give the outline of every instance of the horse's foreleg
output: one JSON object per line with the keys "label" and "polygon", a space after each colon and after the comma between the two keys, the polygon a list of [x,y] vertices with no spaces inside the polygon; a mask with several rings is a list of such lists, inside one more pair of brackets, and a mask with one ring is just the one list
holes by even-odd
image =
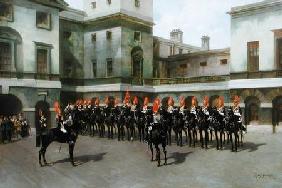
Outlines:
{"label": "horse's foreleg", "polygon": [[151,161],[154,161],[153,156],[153,147],[152,143],[148,144],[150,145],[151,155]]}
{"label": "horse's foreleg", "polygon": [[210,129],[210,139],[211,143],[213,140],[212,136],[213,137],[212,129]]}
{"label": "horse's foreleg", "polygon": [[209,130],[205,129],[205,146],[206,150],[208,147],[207,144],[208,146],[209,136],[208,131]]}
{"label": "horse's foreleg", "polygon": [[223,149],[223,140],[224,132],[222,131],[220,131],[220,149]]}
{"label": "horse's foreleg", "polygon": [[216,129],[215,134],[217,145],[217,150],[219,150],[219,144],[218,131]]}
{"label": "horse's foreleg", "polygon": [[47,164],[47,162],[45,156],[46,152],[46,148],[44,148],[43,151],[42,156],[43,154],[43,161],[46,166]]}
{"label": "horse's foreleg", "polygon": [[201,147],[204,148],[204,144],[203,131],[202,129],[199,130],[200,134],[200,137]]}
{"label": "horse's foreleg", "polygon": [[180,147],[184,146],[183,145],[182,132],[182,128],[180,131],[180,136],[179,134],[180,138]]}
{"label": "horse's foreleg", "polygon": [[165,143],[163,143],[163,147],[162,145],[165,158],[165,161],[164,165],[167,165],[167,153]]}
{"label": "horse's foreleg", "polygon": [[160,167],[160,147],[159,149],[158,145],[155,146],[156,150],[156,159],[158,163],[158,167]]}
{"label": "horse's foreleg", "polygon": [[[234,145],[232,136],[232,132],[231,131],[230,136],[231,146],[232,144],[231,150],[234,151]],[[236,137],[235,140],[236,142]]]}
{"label": "horse's foreleg", "polygon": [[42,149],[42,147],[39,152],[39,165],[42,167],[43,166],[41,161]]}
{"label": "horse's foreleg", "polygon": [[70,161],[73,166],[75,166],[74,161],[73,155],[74,147],[75,144],[74,143],[70,143],[69,146],[69,153]]}

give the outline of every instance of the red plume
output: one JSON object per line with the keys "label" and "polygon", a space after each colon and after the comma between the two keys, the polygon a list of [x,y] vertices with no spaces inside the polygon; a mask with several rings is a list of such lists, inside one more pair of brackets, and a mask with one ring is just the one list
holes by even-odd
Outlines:
{"label": "red plume", "polygon": [[145,97],[144,102],[143,106],[144,104],[144,106],[148,105],[149,101],[149,98],[147,97]]}
{"label": "red plume", "polygon": [[172,97],[169,97],[168,102],[168,104],[169,106],[173,106],[174,105],[174,101]]}
{"label": "red plume", "polygon": [[130,90],[127,90],[124,98],[124,103],[129,103],[131,97],[129,91]]}
{"label": "red plume", "polygon": [[180,96],[179,101],[180,107],[182,107],[186,105],[185,102],[185,98],[182,96]]}
{"label": "red plume", "polygon": [[156,113],[158,112],[160,105],[160,100],[161,99],[157,98],[154,100],[153,107],[153,112]]}
{"label": "red plume", "polygon": [[61,111],[59,102],[57,101],[55,101],[54,104],[54,110],[57,115],[61,115]]}

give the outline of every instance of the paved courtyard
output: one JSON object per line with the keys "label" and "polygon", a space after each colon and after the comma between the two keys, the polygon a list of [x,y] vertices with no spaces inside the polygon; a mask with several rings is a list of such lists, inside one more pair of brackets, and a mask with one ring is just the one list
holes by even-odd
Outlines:
{"label": "paved courtyard", "polygon": [[0,145],[0,188],[52,188],[78,188],[83,187],[88,188],[109,188],[113,187],[124,188],[151,188],[170,187],[181,188],[187,187],[200,188],[204,187],[221,188],[228,188],[235,187],[242,188],[246,187],[253,188],[261,187],[282,188],[282,132],[272,135],[271,128],[267,128],[260,131],[250,130],[245,138],[245,146],[237,153],[230,152],[229,147],[221,151],[217,151],[212,145],[209,150],[205,150],[198,148],[190,148],[186,146],[179,148],[174,145],[168,147],[168,165],[158,168],[156,163],[150,162],[150,153],[146,145],[138,142],[129,143],[125,142],[112,141],[105,139],[85,137],[79,137],[75,150],[75,157],[79,164],[77,167],[72,167],[68,160],[68,146],[54,143],[47,150],[47,160],[54,165],[41,168],[38,164],[38,148],[34,148],[35,142],[35,137],[33,136],[24,140],[10,144]]}

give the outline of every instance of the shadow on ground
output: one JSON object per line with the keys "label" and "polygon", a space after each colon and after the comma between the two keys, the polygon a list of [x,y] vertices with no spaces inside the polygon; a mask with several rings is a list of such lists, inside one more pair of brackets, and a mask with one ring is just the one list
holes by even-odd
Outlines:
{"label": "shadow on ground", "polygon": [[[249,142],[245,142],[244,141],[243,146],[238,146],[238,150],[237,152],[245,151],[248,150],[248,152],[253,152],[258,150],[260,146],[263,146],[267,144],[265,143],[260,143],[256,144],[258,143]],[[221,150],[230,150],[230,152],[232,147],[231,142],[227,143],[226,141],[224,145],[223,143],[223,149]],[[216,141],[213,141],[212,144],[209,145],[209,149],[217,148],[216,147]]]}
{"label": "shadow on ground", "polygon": [[[105,155],[108,153],[98,153],[100,154],[92,155],[86,155],[75,157],[74,156],[74,161],[76,161],[76,166],[82,165],[86,163],[93,162],[97,162],[103,160],[104,156]],[[56,164],[65,163],[70,162],[70,159],[68,158],[64,158],[66,159],[59,160],[53,163],[53,165]]]}
{"label": "shadow on ground", "polygon": [[174,161],[167,164],[168,165],[178,165],[184,163],[186,160],[187,156],[191,154],[192,153],[194,152],[179,153],[181,152],[175,152],[171,154],[170,155],[168,158],[169,159],[174,159]]}

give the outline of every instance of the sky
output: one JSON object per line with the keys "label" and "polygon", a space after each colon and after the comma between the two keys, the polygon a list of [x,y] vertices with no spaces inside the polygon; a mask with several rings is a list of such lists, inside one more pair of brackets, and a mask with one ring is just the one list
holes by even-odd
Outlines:
{"label": "sky", "polygon": [[[157,36],[165,38],[169,38],[169,34],[172,29],[181,29],[184,33],[183,38],[184,42],[192,45],[201,46],[201,38],[203,35],[207,35],[211,37],[210,45],[212,49],[224,48],[230,46],[230,16],[226,13],[231,10],[231,7],[262,1],[263,0],[154,0],[154,36]],[[71,7],[82,9],[82,0],[64,0],[69,3]]]}

